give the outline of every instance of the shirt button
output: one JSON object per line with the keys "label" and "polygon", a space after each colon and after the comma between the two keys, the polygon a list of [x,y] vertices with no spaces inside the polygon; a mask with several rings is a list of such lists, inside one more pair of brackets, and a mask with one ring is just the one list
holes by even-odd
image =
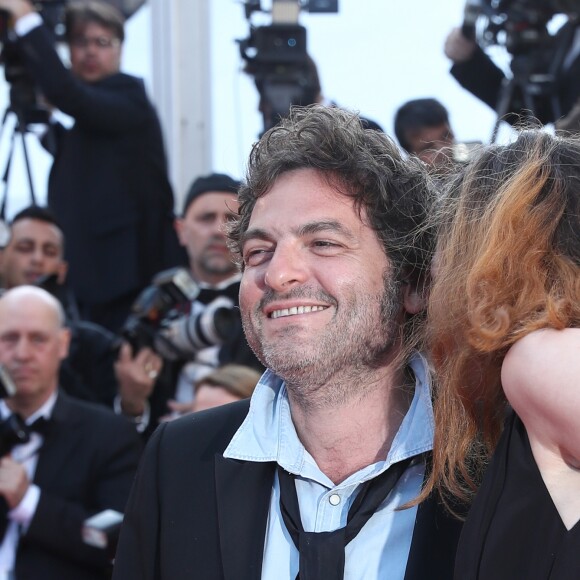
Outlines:
{"label": "shirt button", "polygon": [[336,506],[340,504],[341,500],[341,499],[340,495],[336,494],[332,494],[329,498],[329,502],[332,506]]}

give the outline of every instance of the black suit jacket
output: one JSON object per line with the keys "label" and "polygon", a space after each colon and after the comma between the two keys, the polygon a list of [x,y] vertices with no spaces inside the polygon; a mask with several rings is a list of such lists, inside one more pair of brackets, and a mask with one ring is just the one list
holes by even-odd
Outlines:
{"label": "black suit jacket", "polygon": [[139,439],[134,429],[127,421],[101,406],[75,400],[60,393],[54,408],[49,432],[40,451],[34,479],[42,492],[35,514],[27,531],[21,538],[16,557],[16,577],[21,580],[102,580],[110,567],[110,561],[106,551],[89,546],[82,542],[81,531],[83,521],[92,515],[108,508],[123,512],[136,469],[141,448]]}
{"label": "black suit jacket", "polygon": [[[260,579],[267,519],[276,464],[225,459],[222,453],[248,412],[248,400],[188,416],[160,427],[149,442],[129,501],[119,543],[113,576],[114,580],[255,580]],[[418,510],[405,580],[451,580],[460,523],[445,515],[435,501],[426,501]]]}
{"label": "black suit jacket", "polygon": [[74,128],[67,130],[57,125],[50,148],[55,157],[50,176],[48,190],[48,203],[58,217],[66,239],[65,253],[70,266],[68,279],[76,297],[82,305],[100,304],[135,293],[149,284],[154,274],[168,267],[186,262],[173,228],[174,201],[166,170],[166,160],[159,121],[141,80],[125,74],[118,73],[91,84],[79,80],[64,67],[53,47],[50,33],[42,25],[19,39],[18,43],[28,68],[49,101],[75,119]]}

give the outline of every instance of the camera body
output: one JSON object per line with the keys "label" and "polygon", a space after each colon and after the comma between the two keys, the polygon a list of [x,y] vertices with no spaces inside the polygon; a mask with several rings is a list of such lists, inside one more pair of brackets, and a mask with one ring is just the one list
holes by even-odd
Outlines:
{"label": "camera body", "polygon": [[178,305],[194,300],[199,293],[199,288],[187,269],[179,267],[163,271],[154,277],[151,285],[143,290],[132,305],[130,314],[122,328],[121,334],[124,339],[131,344],[134,354],[145,347],[155,349],[156,340],[159,332],[167,318]]}
{"label": "camera body", "polygon": [[182,306],[189,306],[199,295],[200,289],[188,270],[184,268],[179,267],[164,271],[155,276],[151,285],[140,294],[132,306],[131,313],[121,331],[122,337],[131,344],[134,354],[144,347],[150,347],[167,360],[188,359],[201,349],[223,344],[236,330],[240,324],[239,314],[230,298],[219,297],[206,305],[195,303],[191,312],[184,312]]}
{"label": "camera body", "polygon": [[495,44],[502,44],[511,55],[521,55],[537,49],[548,50],[552,47],[553,37],[548,31],[547,24],[556,14],[565,13],[569,15],[577,15],[580,11],[580,0],[466,0],[464,27],[475,29],[478,18],[482,16],[485,21],[479,40],[480,44],[487,46]]}
{"label": "camera body", "polygon": [[276,125],[280,118],[286,116],[293,105],[306,105],[314,103],[320,92],[320,85],[315,65],[307,52],[307,30],[297,22],[300,9],[307,9],[310,13],[331,12],[338,12],[338,1],[311,0],[305,3],[297,0],[272,0],[272,24],[256,27],[251,24],[251,17],[254,12],[261,11],[260,1],[247,0],[245,4],[246,17],[250,22],[250,33],[247,38],[238,40],[241,55],[246,63],[245,72],[253,76],[260,96],[260,110],[263,116],[265,131]]}
{"label": "camera body", "polygon": [[[10,87],[10,109],[16,113],[19,121],[25,125],[40,123],[48,124],[50,113],[40,100],[40,92],[34,80],[29,74],[25,66],[14,37],[11,31],[11,17],[6,11],[0,10],[0,41],[2,48],[0,55],[0,61],[3,65],[5,78]],[[65,0],[41,0],[35,3],[35,7],[49,28],[54,31],[55,39],[62,39],[64,27],[63,27]]]}
{"label": "camera body", "polygon": [[[511,111],[522,111],[523,115],[541,116],[551,119],[558,119],[562,114],[560,90],[566,52],[556,40],[556,36],[550,33],[548,24],[555,15],[564,13],[574,20],[580,12],[580,0],[467,0],[464,12],[463,33],[466,37],[474,39],[483,48],[495,45],[502,45],[512,57],[510,64],[512,78],[504,86],[497,105],[498,121]],[[497,122],[492,141],[497,133]]]}

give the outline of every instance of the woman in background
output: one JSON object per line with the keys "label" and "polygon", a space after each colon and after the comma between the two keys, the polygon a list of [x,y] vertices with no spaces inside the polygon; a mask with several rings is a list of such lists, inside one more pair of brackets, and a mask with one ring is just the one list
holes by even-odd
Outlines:
{"label": "woman in background", "polygon": [[228,364],[217,369],[199,380],[195,386],[195,395],[192,408],[194,412],[218,406],[239,400],[250,398],[262,374],[252,368],[235,364]]}
{"label": "woman in background", "polygon": [[580,141],[554,137],[540,130],[522,131],[513,144],[486,147],[453,182],[440,205],[437,218],[440,230],[429,309],[429,342],[437,380],[435,399],[435,436],[433,468],[422,497],[437,489],[451,510],[474,499],[462,533],[456,563],[457,580],[580,579],[580,313]]}

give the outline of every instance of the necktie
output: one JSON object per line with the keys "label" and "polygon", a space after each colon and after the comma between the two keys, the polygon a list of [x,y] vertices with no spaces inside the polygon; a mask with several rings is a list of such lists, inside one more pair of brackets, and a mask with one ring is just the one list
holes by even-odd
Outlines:
{"label": "necktie", "polygon": [[280,508],[284,522],[300,555],[299,573],[296,580],[342,580],[344,576],[345,556],[344,548],[359,532],[385,499],[411,462],[412,458],[408,458],[389,467],[385,472],[363,484],[348,513],[346,526],[331,532],[305,532],[301,521],[294,477],[278,465],[278,473],[280,488]]}
{"label": "necktie", "polygon": [[51,421],[45,417],[41,416],[31,423],[27,428],[29,432],[36,432],[45,438],[50,430]]}
{"label": "necktie", "polygon": [[207,305],[217,298],[226,296],[231,299],[236,305],[238,302],[239,286],[239,282],[235,282],[228,286],[220,289],[208,288],[202,288],[196,298],[197,301]]}

